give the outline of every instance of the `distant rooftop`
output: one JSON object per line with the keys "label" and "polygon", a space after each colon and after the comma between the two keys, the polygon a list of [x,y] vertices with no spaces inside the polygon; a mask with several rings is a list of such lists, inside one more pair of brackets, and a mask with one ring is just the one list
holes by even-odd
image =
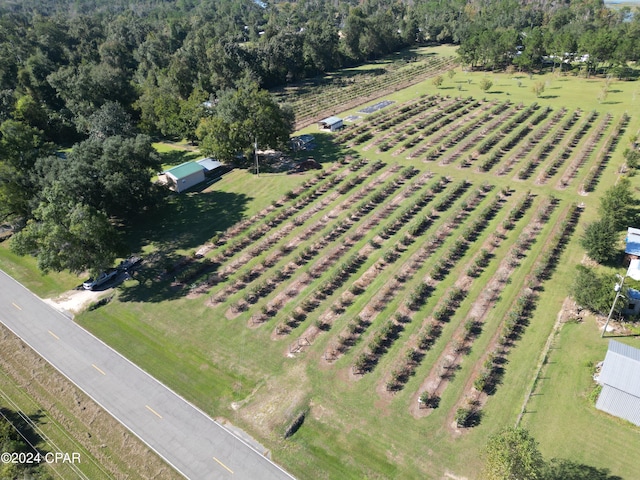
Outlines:
{"label": "distant rooftop", "polygon": [[341,121],[342,121],[342,119],[336,116],[330,116],[332,117],[328,117],[320,121],[319,123],[323,124],[332,125]]}

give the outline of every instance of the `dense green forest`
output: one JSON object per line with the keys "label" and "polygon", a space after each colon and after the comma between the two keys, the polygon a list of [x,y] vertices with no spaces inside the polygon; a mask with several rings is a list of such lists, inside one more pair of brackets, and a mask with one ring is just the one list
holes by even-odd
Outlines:
{"label": "dense green forest", "polygon": [[140,132],[179,138],[194,138],[199,119],[204,115],[203,102],[215,99],[221,91],[254,81],[265,89],[383,56],[406,47],[427,42],[459,44],[462,62],[482,68],[503,68],[511,63],[524,70],[539,69],[545,56],[560,62],[588,57],[588,68],[603,64],[621,67],[640,56],[640,16],[631,16],[629,10],[611,11],[598,1],[524,2],[516,0],[484,1],[453,0],[408,2],[387,0],[345,1],[256,2],[249,0],[169,1],[14,1],[0,1],[0,121],[12,118],[43,131],[47,140],[66,145],[85,138],[93,127],[91,117],[108,102],[116,102],[129,114]]}
{"label": "dense green forest", "polygon": [[[503,69],[510,65],[525,71],[540,69],[551,62],[564,67],[579,59],[587,75],[602,67],[621,77],[629,76],[628,64],[640,56],[640,16],[626,9],[616,11],[605,8],[600,0],[567,0],[549,3],[543,0],[415,0],[332,0],[269,1],[249,0],[0,0],[0,222],[10,221],[23,229],[14,242],[18,252],[42,252],[55,244],[55,250],[38,256],[42,269],[98,269],[109,265],[120,252],[116,224],[123,225],[149,206],[158,204],[159,194],[148,181],[160,165],[150,146],[152,138],[200,139],[223,159],[233,158],[233,152],[250,150],[252,140],[258,136],[262,147],[282,147],[295,124],[292,111],[274,102],[263,90],[365,62],[411,46],[440,43],[458,43],[461,61],[472,68]],[[69,254],[79,248],[88,253],[85,259],[71,261]],[[61,146],[74,148],[64,161],[55,155]],[[278,121],[260,121],[266,115]],[[89,240],[106,237],[107,242]]]}

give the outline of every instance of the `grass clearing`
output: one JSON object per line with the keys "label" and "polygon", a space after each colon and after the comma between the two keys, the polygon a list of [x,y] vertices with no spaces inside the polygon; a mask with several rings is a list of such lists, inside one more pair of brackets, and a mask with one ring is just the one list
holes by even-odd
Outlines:
{"label": "grass clearing", "polygon": [[77,276],[67,272],[44,274],[38,269],[35,258],[29,257],[21,257],[13,253],[10,249],[10,239],[0,243],[0,266],[3,270],[42,298],[53,297],[78,286],[87,278]]}
{"label": "grass clearing", "polygon": [[182,144],[162,142],[157,142],[152,144],[160,157],[163,169],[167,169],[181,164],[190,161],[198,159],[202,156],[195,147],[186,144]]}
{"label": "grass clearing", "polygon": [[[548,458],[558,456],[560,451],[563,457],[599,468],[608,468],[611,474],[634,479],[635,464],[633,458],[637,456],[640,434],[640,428],[595,409],[588,397],[595,385],[592,379],[595,364],[603,360],[606,354],[608,339],[601,339],[593,319],[581,324],[569,323],[564,325],[554,344],[537,390],[530,403],[522,423],[539,440],[542,453]],[[617,339],[638,348],[638,338]]]}

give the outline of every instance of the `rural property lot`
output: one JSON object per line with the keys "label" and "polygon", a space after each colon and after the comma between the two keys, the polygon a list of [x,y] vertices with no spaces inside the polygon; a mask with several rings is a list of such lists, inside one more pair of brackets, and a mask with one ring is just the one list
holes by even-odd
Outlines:
{"label": "rural property lot", "polygon": [[[570,451],[567,457],[589,466],[610,468],[612,474],[633,478],[638,431],[596,412],[587,401],[590,373],[585,364],[603,357],[607,342],[599,342],[594,320],[563,326],[550,358],[538,382],[534,382],[544,347],[551,334],[572,278],[573,266],[585,257],[577,241],[585,223],[595,219],[599,194],[616,181],[629,135],[638,132],[638,120],[632,114],[634,84],[619,83],[606,104],[591,103],[604,80],[546,76],[548,95],[537,98],[529,92],[529,78],[493,75],[494,89],[483,93],[477,86],[483,75],[458,71],[437,90],[428,81],[388,97],[394,103],[332,136],[316,134],[324,171],[292,176],[231,174],[203,193],[172,200],[199,211],[181,231],[164,228],[158,250],[174,239],[171,262],[158,256],[121,288],[112,303],[81,315],[77,321],[210,414],[244,428],[272,450],[274,458],[299,478],[475,478],[480,465],[480,452],[489,434],[514,423],[524,408],[523,424],[534,432],[546,457]],[[234,221],[220,236],[220,212],[231,198],[238,200],[229,211]],[[565,332],[592,346],[583,350],[565,342]],[[554,390],[570,383],[562,374],[569,370],[577,386],[561,394]],[[600,456],[592,453],[595,425],[599,436]],[[624,459],[607,447],[625,443]],[[522,403],[534,384],[537,388],[529,406]]]}
{"label": "rural property lot", "polygon": [[[618,164],[611,164],[630,127],[630,116],[569,106],[460,95],[426,90],[410,99],[396,102],[334,136],[335,147],[346,153],[315,176],[308,173],[302,186],[230,229],[207,248],[205,258],[188,260],[170,274],[171,278],[152,285],[173,299],[141,304],[136,297],[152,287],[130,282],[120,293],[120,300],[83,316],[80,321],[205,408],[250,431],[273,449],[275,457],[303,479],[319,471],[328,478],[443,476],[448,472],[473,478],[479,463],[479,453],[487,434],[515,421],[532,384],[543,347],[555,323],[563,299],[555,296],[558,290],[566,293],[572,267],[562,260],[575,254],[578,225],[594,215],[593,192],[614,183]],[[181,365],[180,369],[166,369],[161,364]],[[458,423],[478,426],[462,429]]]}

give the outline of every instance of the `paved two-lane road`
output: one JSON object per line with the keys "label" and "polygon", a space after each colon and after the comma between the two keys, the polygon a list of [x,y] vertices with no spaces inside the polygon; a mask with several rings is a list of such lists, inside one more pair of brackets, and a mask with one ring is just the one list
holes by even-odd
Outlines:
{"label": "paved two-lane road", "polygon": [[69,319],[53,309],[0,269],[0,321],[156,452],[184,476],[192,480],[225,479],[251,480],[292,479],[290,475],[219,424]]}

